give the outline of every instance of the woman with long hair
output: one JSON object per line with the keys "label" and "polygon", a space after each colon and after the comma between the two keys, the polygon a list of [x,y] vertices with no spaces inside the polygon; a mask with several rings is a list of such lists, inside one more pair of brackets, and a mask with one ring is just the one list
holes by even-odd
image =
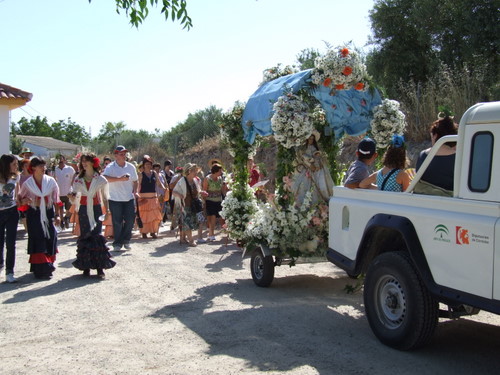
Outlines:
{"label": "woman with long hair", "polygon": [[[454,173],[456,146],[456,142],[450,142],[442,145],[439,149],[419,181],[415,187],[415,193],[448,196],[453,195],[454,183]],[[456,135],[458,131],[458,126],[454,121],[453,117],[440,113],[439,118],[431,124],[430,131],[432,146],[440,138],[447,135]],[[416,170],[418,171],[423,162],[426,158],[431,148],[421,151],[416,164]]]}
{"label": "woman with long hair", "polygon": [[18,204],[23,207],[26,211],[28,238],[28,246],[29,262],[31,265],[30,271],[33,272],[35,277],[41,279],[50,279],[55,268],[54,263],[56,259],[57,247],[57,233],[54,225],[60,225],[60,218],[55,215],[54,205],[58,205],[62,204],[59,198],[59,188],[54,178],[46,174],[46,161],[38,157],[33,157],[30,161],[30,169],[33,175],[26,180],[20,189],[18,197]]}
{"label": "woman with long hair", "polygon": [[[78,269],[83,271],[84,276],[90,276],[90,269],[97,269],[97,275],[101,278],[106,277],[103,270],[114,267],[116,263],[111,258],[108,247],[106,245],[106,240],[102,234],[102,224],[109,212],[108,197],[109,199],[108,182],[104,177],[100,175],[100,161],[93,153],[86,153],[81,156],[79,166],[79,174],[74,180],[73,187],[75,211],[78,215],[80,230],[80,234],[77,243],[77,259],[73,262],[73,266]],[[103,216],[102,206],[106,207],[106,214]]]}
{"label": "woman with long hair", "polygon": [[152,238],[157,238],[157,236],[162,218],[162,213],[156,190],[158,187],[165,190],[165,186],[162,182],[157,172],[153,168],[153,162],[150,156],[144,155],[141,165],[143,166],[143,171],[138,174],[139,193],[140,197],[138,201],[139,213],[143,225],[140,229],[143,238],[147,238],[149,232]]}
{"label": "woman with long hair", "polygon": [[0,201],[0,268],[4,267],[4,254],[3,249],[5,243],[6,251],[6,260],[5,264],[6,280],[9,284],[17,281],[14,277],[15,255],[15,245],[17,230],[17,226],[19,219],[16,200],[17,194],[19,190],[19,183],[18,160],[13,154],[5,154],[0,157],[0,186],[2,194]]}

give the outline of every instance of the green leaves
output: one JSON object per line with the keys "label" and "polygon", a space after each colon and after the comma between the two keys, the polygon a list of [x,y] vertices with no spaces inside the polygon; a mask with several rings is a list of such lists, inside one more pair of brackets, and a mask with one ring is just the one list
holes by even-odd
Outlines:
{"label": "green leaves", "polygon": [[12,123],[11,128],[11,133],[14,135],[29,135],[49,137],[74,144],[84,144],[90,140],[90,135],[85,129],[85,128],[74,122],[70,118],[49,124],[46,117],[38,116],[29,120],[23,117],[16,123]]}
{"label": "green leaves", "polygon": [[[147,0],[116,0],[116,12],[120,15],[120,11],[124,11],[129,18],[130,22],[134,27],[138,28],[143,22],[149,14],[149,8],[158,5],[159,0],[149,0],[149,5]],[[166,20],[170,17],[173,22],[180,22],[184,29],[188,30],[193,26],[192,21],[187,12],[186,5],[186,0],[161,0],[161,13],[164,14]],[[90,4],[92,0],[89,1]]]}
{"label": "green leaves", "polygon": [[442,62],[453,69],[461,69],[466,66],[473,71],[479,69],[485,69],[485,74],[491,82],[490,88],[499,83],[500,59],[498,37],[500,33],[499,12],[498,6],[494,1],[476,0],[444,0],[437,2],[433,0],[376,0],[370,15],[372,34],[371,43],[376,48],[370,53],[368,69],[378,84],[386,87],[390,96],[397,97],[396,87],[401,80],[405,83],[411,81],[424,82],[432,76]]}

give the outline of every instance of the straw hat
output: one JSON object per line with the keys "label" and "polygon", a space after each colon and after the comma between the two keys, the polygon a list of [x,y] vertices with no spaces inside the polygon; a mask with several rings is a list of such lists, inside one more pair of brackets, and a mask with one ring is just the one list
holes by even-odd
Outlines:
{"label": "straw hat", "polygon": [[34,153],[29,149],[31,148],[24,147],[19,154],[20,157],[29,159]]}
{"label": "straw hat", "polygon": [[216,158],[213,158],[208,161],[208,165],[209,169],[211,168],[213,164],[218,164],[222,166],[222,164],[221,160]]}
{"label": "straw hat", "polygon": [[183,168],[183,175],[186,176],[188,175],[193,168],[198,168],[198,166],[196,164],[192,163],[186,163]]}

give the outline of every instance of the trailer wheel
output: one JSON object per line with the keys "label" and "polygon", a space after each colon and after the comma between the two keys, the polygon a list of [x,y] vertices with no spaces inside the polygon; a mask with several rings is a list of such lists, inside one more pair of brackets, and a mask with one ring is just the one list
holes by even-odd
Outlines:
{"label": "trailer wheel", "polygon": [[364,285],[364,301],[367,319],[374,334],[384,344],[400,350],[408,350],[417,348],[424,345],[432,336],[438,321],[438,303],[430,294],[424,285],[414,267],[407,253],[400,251],[384,253],[374,259],[367,272]]}
{"label": "trailer wheel", "polygon": [[257,286],[264,287],[268,287],[272,282],[274,278],[274,267],[275,267],[272,255],[264,256],[262,250],[257,250],[259,251],[255,251],[251,258],[250,269],[251,267],[251,274],[254,282]]}

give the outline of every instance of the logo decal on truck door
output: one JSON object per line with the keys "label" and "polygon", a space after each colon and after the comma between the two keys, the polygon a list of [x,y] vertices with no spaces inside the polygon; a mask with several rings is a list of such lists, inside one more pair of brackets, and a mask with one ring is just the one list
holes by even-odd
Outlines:
{"label": "logo decal on truck door", "polygon": [[447,242],[451,242],[449,238],[448,239],[449,234],[449,230],[448,229],[445,225],[441,224],[439,224],[435,226],[434,231],[436,236],[432,239],[436,241]]}
{"label": "logo decal on truck door", "polygon": [[468,230],[463,228],[460,226],[456,226],[456,244],[463,245],[468,245],[469,243],[469,232]]}

